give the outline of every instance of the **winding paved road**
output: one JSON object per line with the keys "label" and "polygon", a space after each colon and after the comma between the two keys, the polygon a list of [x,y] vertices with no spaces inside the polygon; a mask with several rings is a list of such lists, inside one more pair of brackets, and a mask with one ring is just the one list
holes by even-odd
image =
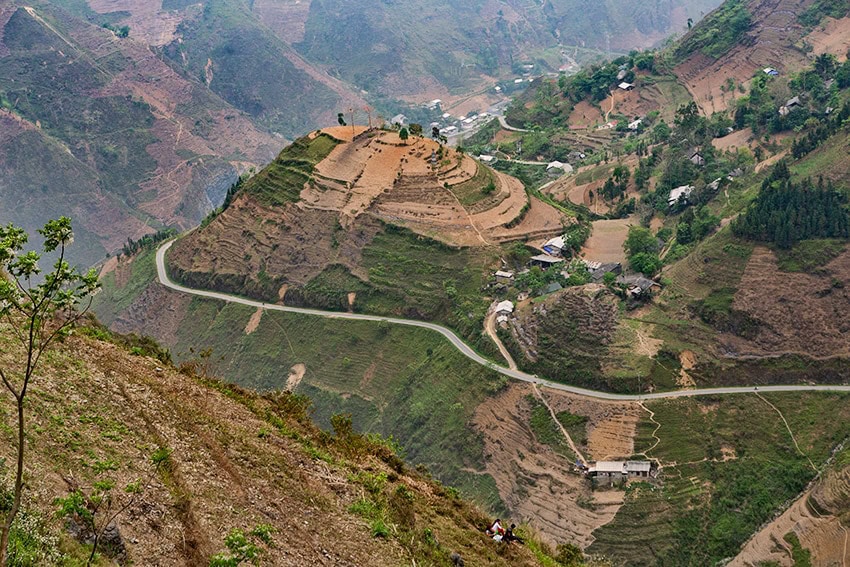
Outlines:
{"label": "winding paved road", "polygon": [[520,128],[514,127],[508,124],[504,116],[502,115],[498,115],[498,119],[502,128],[509,131],[520,132],[529,132],[529,130]]}
{"label": "winding paved road", "polygon": [[458,337],[454,332],[443,326],[429,322],[371,315],[293,307],[261,302],[223,293],[189,288],[178,284],[169,279],[165,266],[165,254],[175,240],[171,240],[163,244],[156,252],[156,263],[159,282],[166,287],[179,292],[268,310],[302,314],[337,319],[382,322],[428,329],[441,334],[466,357],[501,374],[511,378],[557,390],[598,399],[621,401],[635,401],[724,394],[751,393],[755,391],[766,392],[819,391],[828,392],[850,392],[850,385],[782,385],[754,387],[730,387],[684,390],[651,393],[640,395],[623,395],[586,389],[550,381],[531,374],[497,365],[481,356]]}

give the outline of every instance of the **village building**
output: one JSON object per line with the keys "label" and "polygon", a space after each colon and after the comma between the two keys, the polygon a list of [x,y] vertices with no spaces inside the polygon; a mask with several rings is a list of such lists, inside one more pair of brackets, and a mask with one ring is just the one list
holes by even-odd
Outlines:
{"label": "village building", "polygon": [[596,262],[592,264],[596,267],[592,268],[588,267],[592,281],[597,282],[602,281],[606,273],[611,273],[618,275],[622,273],[622,265],[619,263],[600,263]]}
{"label": "village building", "polygon": [[539,293],[540,296],[550,294],[563,289],[563,287],[560,283],[556,282],[552,282],[543,288]]}
{"label": "village building", "polygon": [[684,185],[671,190],[668,200],[668,206],[672,207],[682,202],[687,202],[692,193],[695,189],[695,187],[690,185]]}
{"label": "village building", "polygon": [[705,165],[705,160],[701,154],[698,150],[694,150],[691,154],[689,160],[694,164],[701,167]]}
{"label": "village building", "polygon": [[634,89],[635,85],[632,83],[625,82],[621,82],[620,84],[619,82],[618,88],[625,91],[630,91]]}
{"label": "village building", "polygon": [[544,244],[542,248],[546,253],[552,256],[561,256],[564,248],[565,248],[565,242],[563,236],[559,236],[551,239]]}
{"label": "village building", "polygon": [[564,262],[564,259],[547,254],[542,254],[531,257],[530,262],[531,266],[538,266],[545,270],[554,265]]}
{"label": "village building", "polygon": [[629,478],[647,478],[655,476],[656,469],[651,461],[599,461],[589,465],[585,474],[596,481],[607,481],[612,483],[625,480]]}
{"label": "village building", "polygon": [[509,284],[514,281],[514,272],[500,270],[495,272],[494,276],[495,276],[497,282],[502,283]]}
{"label": "village building", "polygon": [[478,156],[478,160],[483,163],[487,164],[491,164],[495,162],[496,160],[495,156],[483,154]]}
{"label": "village building", "polygon": [[770,76],[779,76],[779,72],[771,67],[767,67],[763,69],[764,73]]}
{"label": "village building", "polygon": [[628,130],[637,131],[642,123],[642,119],[638,118],[632,122],[627,125]]}
{"label": "village building", "polygon": [[616,283],[622,285],[626,285],[626,294],[633,299],[651,294],[653,292],[653,288],[660,287],[660,284],[646,277],[638,275],[631,275],[629,276],[621,276],[616,279]]}
{"label": "village building", "polygon": [[512,314],[514,309],[514,304],[509,300],[504,300],[496,305],[495,311],[498,315],[502,315],[506,316]]}
{"label": "village building", "polygon": [[800,97],[796,96],[786,101],[785,105],[781,106],[778,113],[782,116],[786,116],[791,113],[794,109],[798,108],[802,105],[799,98]]}
{"label": "village building", "polygon": [[398,114],[391,119],[391,123],[392,125],[403,126],[407,123],[408,118],[404,115],[402,114]]}

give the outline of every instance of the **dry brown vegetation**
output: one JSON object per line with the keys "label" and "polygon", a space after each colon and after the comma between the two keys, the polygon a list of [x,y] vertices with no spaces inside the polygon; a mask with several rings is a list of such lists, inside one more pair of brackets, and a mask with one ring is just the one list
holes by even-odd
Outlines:
{"label": "dry brown vegetation", "polygon": [[[624,493],[620,491],[592,491],[587,480],[575,471],[571,459],[557,453],[537,439],[529,425],[530,407],[527,397],[533,392],[531,384],[513,384],[501,394],[488,400],[477,409],[473,424],[484,435],[486,470],[496,481],[501,498],[519,517],[532,520],[544,539],[554,542],[571,541],[583,547],[590,545],[593,531],[611,521],[623,502]],[[586,454],[595,459],[627,458],[633,453],[635,428],[641,411],[635,404],[621,404],[587,399],[545,389],[546,398],[556,412],[565,411],[588,418]]]}
{"label": "dry brown vegetation", "polygon": [[[407,469],[385,446],[341,431],[332,436],[319,432],[305,415],[303,401],[288,394],[257,395],[204,377],[204,365],[187,365],[180,371],[156,359],[132,354],[111,343],[77,335],[47,359],[33,386],[29,444],[27,509],[52,519],[53,499],[92,482],[96,462],[115,462],[113,477],[120,486],[149,472],[149,455],[159,446],[171,451],[167,465],[117,523],[128,561],[148,565],[202,565],[223,548],[224,535],[234,528],[248,531],[260,524],[271,525],[273,546],[262,558],[263,565],[395,565],[419,558],[446,565],[450,552],[459,551],[469,564],[534,565],[534,556],[523,547],[499,548],[479,530],[489,519],[433,481]],[[369,521],[348,509],[363,498],[383,502],[388,537],[372,537]],[[11,431],[5,428],[0,436],[0,454],[11,454]],[[393,533],[421,534],[431,532],[432,544],[419,535],[401,541]],[[64,532],[59,521],[47,520],[50,532]],[[401,493],[405,507],[392,504]]]}

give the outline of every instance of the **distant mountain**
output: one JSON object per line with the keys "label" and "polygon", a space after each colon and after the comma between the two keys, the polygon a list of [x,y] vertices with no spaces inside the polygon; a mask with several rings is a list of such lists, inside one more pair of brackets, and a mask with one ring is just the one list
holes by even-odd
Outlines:
{"label": "distant mountain", "polygon": [[[640,3],[620,0],[589,2],[578,0],[548,0],[542,3],[523,0],[481,1],[438,0],[431,2],[404,0],[377,2],[370,0],[313,0],[307,13],[300,7],[296,20],[304,25],[304,33],[291,36],[296,47],[306,58],[325,65],[333,72],[367,90],[396,96],[409,95],[428,90],[437,94],[439,89],[462,90],[480,82],[482,75],[499,76],[509,73],[521,62],[528,61],[547,64],[553,71],[558,69],[560,59],[544,52],[553,48],[575,46],[605,51],[627,51],[651,46],[674,32],[684,29],[688,18],[696,20],[719,4],[719,0],[658,0]],[[264,5],[256,8],[260,16],[280,17]]]}
{"label": "distant mountain", "polygon": [[120,248],[123,242],[164,226],[188,228],[198,223],[209,211],[220,204],[228,187],[235,182],[240,171],[266,163],[285,141],[254,125],[250,117],[209,91],[202,83],[183,77],[143,45],[47,4],[31,6],[5,6],[0,13],[0,134],[0,222],[13,221],[31,229],[61,212],[73,213],[85,244],[72,259],[89,264]]}

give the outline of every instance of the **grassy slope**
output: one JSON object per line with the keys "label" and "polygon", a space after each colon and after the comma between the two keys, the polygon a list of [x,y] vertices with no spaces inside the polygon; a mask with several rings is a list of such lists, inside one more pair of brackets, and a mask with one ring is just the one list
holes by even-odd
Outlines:
{"label": "grassy slope", "polygon": [[254,309],[195,298],[191,304],[187,319],[193,323],[182,328],[175,351],[181,357],[191,349],[212,348],[214,362],[220,374],[242,386],[263,391],[284,388],[291,367],[299,363],[307,367],[306,375],[298,390],[314,398],[318,423],[327,427],[332,413],[351,412],[356,429],[391,435],[401,444],[409,461],[426,464],[435,475],[495,509],[503,508],[490,476],[465,473],[462,468],[482,469],[483,443],[468,425],[474,410],[486,397],[499,391],[506,382],[494,373],[473,363],[461,355],[443,338],[432,332],[364,322],[336,321],[290,314],[265,313],[256,332],[246,336],[243,331]]}
{"label": "grassy slope", "polygon": [[[332,413],[351,412],[356,428],[396,436],[411,462],[424,462],[435,475],[496,510],[502,507],[491,477],[464,472],[462,468],[482,469],[483,446],[479,437],[468,425],[471,415],[484,398],[500,390],[504,383],[496,374],[466,359],[438,334],[426,330],[278,313],[265,313],[257,330],[248,336],[243,332],[254,309],[196,298],[182,319],[175,344],[168,345],[179,359],[192,358],[195,352],[211,347],[212,359],[221,375],[229,381],[262,391],[284,388],[292,365],[305,363],[307,371],[299,390],[314,398],[317,422],[327,427]],[[146,290],[155,276],[154,253],[147,250],[136,257],[131,265],[132,275],[124,286],[116,286],[114,273],[103,277],[104,291],[96,297],[95,312],[109,326]]]}
{"label": "grassy slope", "polygon": [[[216,382],[190,369],[181,372],[155,359],[133,355],[109,342],[77,336],[46,356],[30,393],[26,512],[30,518],[28,532],[38,535],[41,546],[29,541],[29,547],[54,554],[51,563],[82,566],[86,551],[65,532],[62,520],[55,518],[53,498],[67,494],[69,481],[86,487],[95,480],[111,478],[121,486],[137,477],[147,478],[152,468],[147,457],[158,445],[172,451],[166,468],[155,475],[143,495],[117,522],[132,562],[181,562],[194,565],[208,564],[210,555],[222,549],[223,535],[233,528],[248,530],[261,523],[272,525],[273,547],[262,556],[263,565],[311,564],[326,560],[366,565],[394,565],[410,560],[429,565],[451,565],[449,554],[458,549],[470,564],[537,565],[539,560],[523,547],[498,548],[479,531],[489,519],[441,486],[404,467],[381,442],[370,442],[355,434],[325,435],[303,416],[303,400],[287,395],[265,397]],[[0,453],[10,456],[13,435],[10,406],[4,403],[0,416]],[[6,328],[0,334],[0,364],[9,364],[15,357]],[[378,525],[386,526],[386,537],[370,536]],[[62,558],[55,547],[62,540]],[[104,338],[103,330],[89,332]]]}
{"label": "grassy slope", "polygon": [[[807,458],[798,453],[776,411],[755,395],[711,399],[658,401],[646,404],[661,425],[657,432],[661,442],[653,448],[656,425],[646,418],[640,423],[636,450],[646,450],[649,457],[657,459],[664,465],[661,489],[632,492],[612,523],[596,531],[597,538],[590,550],[620,558],[626,565],[707,565],[735,554],[742,542],[783,504],[794,498],[814,475]],[[816,464],[825,462],[833,448],[850,434],[850,408],[847,397],[835,394],[773,394],[764,396],[783,413],[802,451]],[[724,462],[724,455],[735,455]]]}

